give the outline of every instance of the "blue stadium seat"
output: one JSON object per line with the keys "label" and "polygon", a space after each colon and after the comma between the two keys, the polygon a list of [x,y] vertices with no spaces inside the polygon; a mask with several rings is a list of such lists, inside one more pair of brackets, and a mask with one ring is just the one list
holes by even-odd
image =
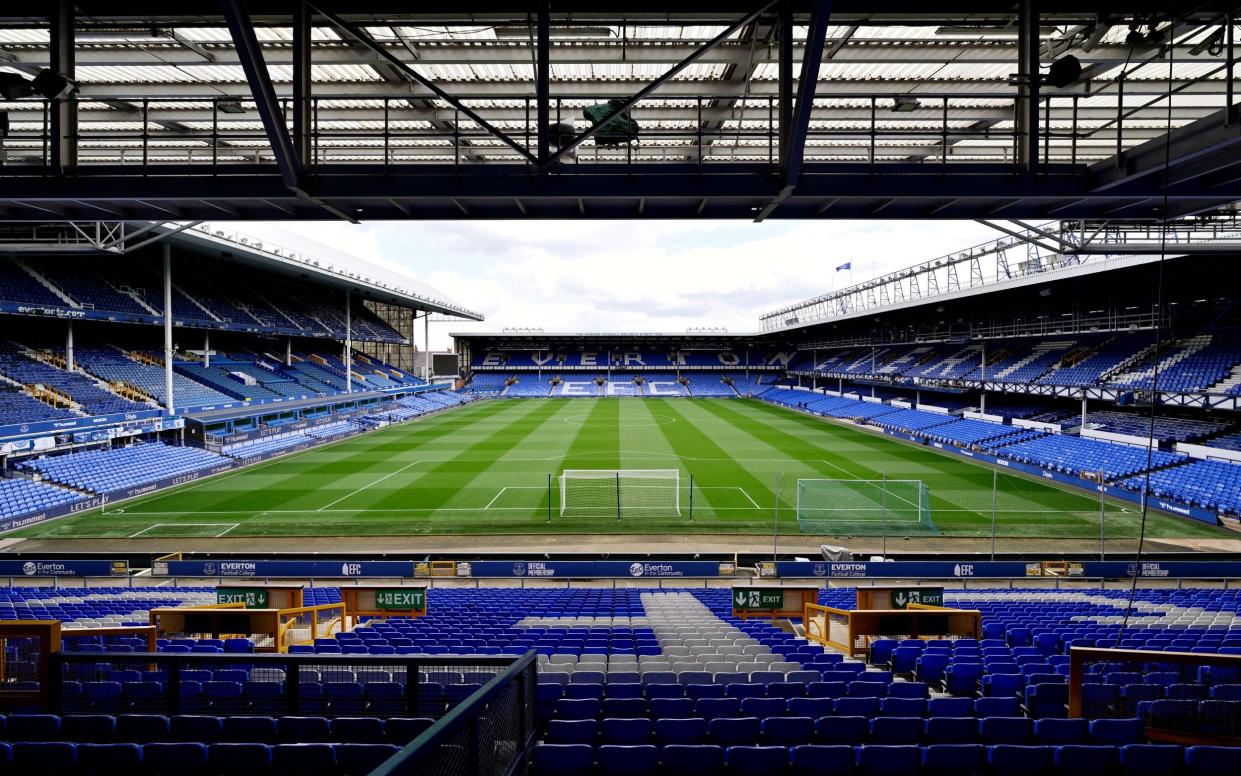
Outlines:
{"label": "blue stadium seat", "polygon": [[110,776],[114,774],[130,774],[138,772],[143,759],[143,750],[140,745],[132,743],[78,743],[77,748],[77,761],[74,771],[84,774],[97,774],[101,776]]}
{"label": "blue stadium seat", "polygon": [[677,745],[697,745],[705,742],[707,734],[707,721],[702,718],[659,718],[655,719],[654,733],[656,741],[660,746]]}
{"label": "blue stadium seat", "polygon": [[985,717],[979,720],[979,735],[981,743],[992,745],[1002,744],[1007,745],[1023,745],[1031,743],[1033,739],[1033,721],[1023,717]]}
{"label": "blue stadium seat", "polygon": [[917,745],[923,737],[924,722],[921,718],[913,717],[880,717],[871,721],[871,732],[870,741],[875,744],[884,745]]}
{"label": "blue stadium seat", "polygon": [[207,743],[213,743],[221,741],[223,736],[223,726],[221,717],[201,715],[177,715],[169,718],[170,726],[170,739],[180,741],[197,741]]}
{"label": "blue stadium seat", "polygon": [[194,742],[184,742],[170,743],[150,742],[143,745],[143,763],[145,772],[150,776],[198,776],[206,771],[208,752],[206,744]]}
{"label": "blue stadium seat", "polygon": [[1218,776],[1235,770],[1238,762],[1238,749],[1219,746],[1188,746],[1185,751],[1185,760],[1189,776]]}
{"label": "blue stadium seat", "polygon": [[651,720],[644,718],[604,718],[600,730],[601,742],[606,745],[623,745],[627,746],[648,744],[652,739],[654,727]]}
{"label": "blue stadium seat", "polygon": [[1182,747],[1175,745],[1145,744],[1130,744],[1119,747],[1120,772],[1126,776],[1173,776],[1182,772],[1185,766],[1185,756]]}
{"label": "blue stadium seat", "polygon": [[752,746],[758,743],[761,732],[759,719],[755,717],[713,718],[708,723],[708,742],[722,747],[739,746]]}
{"label": "blue stadium seat", "polygon": [[761,739],[763,744],[767,746],[776,746],[791,747],[812,742],[815,737],[815,720],[808,716],[799,717],[795,716],[778,717],[774,716],[766,718],[761,721]]}
{"label": "blue stadium seat", "polygon": [[1118,766],[1118,751],[1116,747],[1105,746],[1065,745],[1056,747],[1053,755],[1057,776],[1097,776],[1115,772]]}
{"label": "blue stadium seat", "polygon": [[255,743],[216,743],[208,746],[208,767],[218,772],[256,772],[265,771],[271,765],[271,746]]}
{"label": "blue stadium seat", "polygon": [[597,762],[595,773],[601,776],[656,776],[660,752],[656,746],[649,745],[602,745],[596,751]]}
{"label": "blue stadium seat", "polygon": [[784,746],[733,746],[725,749],[725,760],[729,774],[740,776],[782,776],[788,771],[790,763],[789,752]]}
{"label": "blue stadium seat", "polygon": [[335,767],[332,772],[344,776],[364,776],[370,773],[400,750],[397,746],[389,744],[359,743],[346,743],[335,745]]}
{"label": "blue stadium seat", "polygon": [[972,717],[930,717],[925,722],[925,741],[929,744],[941,744],[950,745],[971,744],[977,742],[979,733],[978,720]]}
{"label": "blue stadium seat", "polygon": [[921,750],[916,746],[886,746],[869,745],[857,748],[857,771],[860,776],[905,776],[909,774],[917,774],[921,767]]}
{"label": "blue stadium seat", "polygon": [[598,725],[594,719],[589,720],[552,720],[547,724],[545,740],[551,744],[583,744],[594,745],[598,736]]}
{"label": "blue stadium seat", "polygon": [[64,774],[72,773],[75,769],[77,760],[77,748],[73,743],[59,742],[35,742],[19,741],[12,744],[12,762],[14,771],[18,773],[41,773]]}
{"label": "blue stadium seat", "polygon": [[1030,776],[1045,775],[1051,768],[1051,749],[1047,747],[1000,744],[989,747],[988,762],[990,771],[995,774]]}
{"label": "blue stadium seat", "polygon": [[661,752],[661,773],[667,776],[718,776],[723,767],[723,749],[715,745],[666,745]]}
{"label": "blue stadium seat", "polygon": [[1089,728],[1090,744],[1120,746],[1143,743],[1145,739],[1145,727],[1141,719],[1135,718],[1128,719],[1103,719],[1091,720]]}
{"label": "blue stadium seat", "polygon": [[532,772],[540,776],[575,776],[591,771],[594,760],[594,751],[591,746],[582,744],[542,744],[535,747],[532,756]]}
{"label": "blue stadium seat", "polygon": [[856,716],[837,716],[820,718],[816,723],[816,741],[821,744],[853,745],[866,741],[869,736],[869,722],[866,717]]}
{"label": "blue stadium seat", "polygon": [[116,719],[109,715],[70,715],[61,718],[60,729],[62,737],[66,740],[77,742],[86,742],[105,743],[113,740],[116,728]]}
{"label": "blue stadium seat", "polygon": [[1084,719],[1056,719],[1048,718],[1035,721],[1034,730],[1036,743],[1042,745],[1085,745],[1089,737],[1089,722]]}
{"label": "blue stadium seat", "polygon": [[332,745],[323,743],[287,743],[275,745],[271,748],[272,764],[276,771],[285,774],[305,774],[309,776],[329,776],[335,772],[335,750]]}
{"label": "blue stadium seat", "polygon": [[923,764],[922,772],[927,776],[960,776],[985,773],[988,751],[985,746],[974,744],[930,744],[923,749]]}
{"label": "blue stadium seat", "polygon": [[791,773],[797,776],[839,776],[852,773],[855,761],[854,747],[841,745],[804,745],[792,748],[790,753]]}

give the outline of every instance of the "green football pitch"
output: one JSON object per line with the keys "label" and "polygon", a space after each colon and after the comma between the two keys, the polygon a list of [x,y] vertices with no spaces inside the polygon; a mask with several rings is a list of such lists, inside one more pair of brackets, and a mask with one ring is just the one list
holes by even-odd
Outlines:
{"label": "green football pitch", "polygon": [[[1107,539],[1136,537],[1140,518],[1134,506],[1100,502],[1095,496],[992,470],[959,458],[751,400],[603,398],[486,401],[157,493],[19,531],[17,536],[51,538],[371,536],[430,534],[545,534],[660,533],[769,534],[777,520],[781,534],[835,536],[875,535],[886,522],[888,534],[990,537],[993,519],[998,537],[1099,539],[1101,510]],[[566,469],[678,469],[679,514],[664,493],[655,508],[612,510],[586,516],[560,513],[559,474]],[[877,510],[883,486],[857,484],[839,489],[839,514],[825,507],[813,526],[799,524],[795,512],[799,480],[883,480],[920,480],[929,490],[930,514],[895,507]],[[1151,513],[1146,530],[1151,537],[1206,537],[1222,535],[1217,529],[1175,517]],[[831,494],[819,506],[837,503]]]}

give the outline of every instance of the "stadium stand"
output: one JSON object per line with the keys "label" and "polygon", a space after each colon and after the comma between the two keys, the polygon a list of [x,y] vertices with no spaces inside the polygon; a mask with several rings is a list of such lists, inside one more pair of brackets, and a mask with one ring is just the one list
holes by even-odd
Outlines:
{"label": "stadium stand", "polygon": [[19,476],[0,479],[0,515],[7,517],[18,517],[85,500],[85,495],[73,491],[38,482]]}
{"label": "stadium stand", "polygon": [[[1110,481],[1130,476],[1147,468],[1147,451],[1140,447],[1122,445],[1056,433],[996,448],[996,453],[1010,459],[1080,476],[1091,477],[1102,476],[1105,480]],[[1150,454],[1153,468],[1161,468],[1185,461],[1185,456],[1154,449]]]}
{"label": "stadium stand", "polygon": [[736,397],[737,393],[732,386],[724,383],[724,375],[717,373],[686,372],[683,377],[689,390],[690,395],[701,397]]}
{"label": "stadium stand", "polygon": [[33,358],[11,343],[0,343],[0,374],[21,385],[35,385],[52,390],[72,401],[83,414],[121,413],[145,408],[144,405],[122,398],[101,387],[94,381],[77,372],[70,372]]}
{"label": "stadium stand", "polygon": [[[1153,428],[1153,436],[1163,443],[1195,440],[1218,434],[1230,428],[1231,423],[1223,420],[1155,417]],[[1086,418],[1087,427],[1146,438],[1152,432],[1151,417],[1138,414],[1107,410],[1089,412]]]}
{"label": "stadium stand", "polygon": [[[164,368],[148,363],[140,363],[129,356],[119,348],[104,346],[80,347],[77,351],[77,361],[87,372],[114,384],[119,383],[130,386],[162,403],[166,400]],[[190,408],[231,402],[235,399],[174,371],[173,380],[174,397],[181,406]]]}
{"label": "stadium stand", "polygon": [[73,413],[68,408],[55,408],[46,404],[23,393],[21,388],[9,384],[0,386],[0,424],[17,424],[49,420],[55,420],[71,417]]}
{"label": "stadium stand", "polygon": [[38,475],[47,480],[82,490],[103,493],[129,487],[140,486],[166,478],[204,470],[228,462],[228,459],[200,448],[185,446],[179,447],[158,443],[142,443],[119,448],[76,451],[61,455],[41,456],[18,463],[19,470]]}
{"label": "stadium stand", "polygon": [[547,397],[551,388],[550,382],[546,379],[540,380],[535,374],[522,374],[514,377],[514,381],[503,394],[507,397]]}
{"label": "stadium stand", "polygon": [[[1150,493],[1159,498],[1171,498],[1206,509],[1230,515],[1241,515],[1241,466],[1234,463],[1215,461],[1194,461],[1182,465],[1150,472]],[[1123,487],[1140,492],[1145,488],[1145,476],[1137,475],[1119,483]]]}
{"label": "stadium stand", "polygon": [[[1111,719],[1066,719],[1068,649],[1073,646],[1118,644],[1135,650],[1241,650],[1238,591],[1139,588],[1140,613],[1117,642],[1128,590],[1086,588],[1069,590],[989,588],[945,591],[945,605],[981,611],[983,639],[876,641],[868,663],[826,650],[767,622],[732,617],[729,591],[717,589],[629,589],[431,588],[426,617],[379,620],[290,650],[319,656],[323,665],[299,673],[299,715],[274,717],[263,711],[285,706],[283,674],[224,667],[182,676],[181,714],[139,713],[132,700],[163,693],[164,672],[116,667],[102,680],[66,683],[63,715],[9,714],[3,721],[12,763],[52,754],[44,742],[56,742],[57,762],[88,764],[125,754],[148,773],[165,773],[174,752],[176,769],[205,768],[246,751],[247,763],[279,768],[299,745],[321,771],[348,773],[346,747],[368,742],[376,759],[388,757],[487,680],[489,673],[440,671],[419,676],[421,717],[402,716],[405,673],[331,666],[329,660],[389,655],[537,655],[535,774],[580,774],[613,761],[626,773],[655,773],[657,765],[708,775],[731,773],[844,773],[1011,772],[1015,762],[1052,775],[1081,773],[1079,755],[1109,773],[1126,760],[1155,758],[1172,772],[1219,774],[1192,768],[1202,759],[1222,763],[1237,750],[1146,743],[1145,722],[1168,699],[1185,698],[1235,728],[1240,694],[1230,674],[1203,673],[1177,681],[1123,672],[1099,663],[1089,676],[1090,693],[1117,699]],[[114,654],[117,666],[136,646],[124,637],[91,637],[89,629],[145,620],[151,608],[215,601],[213,588],[179,587],[152,589],[114,588],[11,588],[0,591],[0,619],[58,619],[82,629],[71,636],[79,649]],[[255,648],[247,639],[160,639],[160,652],[242,653]],[[857,594],[851,587],[820,590],[820,604],[848,608]],[[308,605],[340,601],[337,588],[307,589]]]}

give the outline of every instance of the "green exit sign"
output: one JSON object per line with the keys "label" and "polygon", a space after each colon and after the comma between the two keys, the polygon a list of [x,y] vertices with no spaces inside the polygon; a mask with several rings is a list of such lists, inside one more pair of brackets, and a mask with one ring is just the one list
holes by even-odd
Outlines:
{"label": "green exit sign", "polygon": [[740,611],[774,611],[783,609],[785,600],[784,590],[779,588],[733,588],[733,610]]}
{"label": "green exit sign", "polygon": [[269,595],[268,590],[248,588],[217,588],[217,603],[223,604],[244,603],[246,608],[257,609],[269,608]]}
{"label": "green exit sign", "polygon": [[891,594],[893,609],[906,609],[909,604],[916,604],[936,606],[943,606],[944,600],[943,589],[914,588],[916,589],[901,589],[893,590]]}
{"label": "green exit sign", "polygon": [[426,610],[426,591],[422,588],[394,588],[394,589],[375,590],[375,608],[385,610],[416,611]]}

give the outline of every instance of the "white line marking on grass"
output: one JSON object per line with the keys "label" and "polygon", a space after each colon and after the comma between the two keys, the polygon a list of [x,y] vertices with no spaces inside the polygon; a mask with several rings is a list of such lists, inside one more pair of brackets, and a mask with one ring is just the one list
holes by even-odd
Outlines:
{"label": "white line marking on grass", "polygon": [[[181,528],[191,526],[209,526],[213,527],[228,526],[224,531],[216,534],[214,538],[218,538],[239,527],[240,523],[155,523],[129,536],[128,538],[136,538],[144,534],[149,531],[162,527],[170,527]],[[243,513],[233,513],[236,514],[245,514]],[[184,513],[187,514],[195,514],[193,513]]]}
{"label": "white line marking on grass", "polygon": [[396,475],[421,462],[421,458],[412,462],[391,473],[385,475],[333,501],[315,511],[324,511],[356,494],[366,490],[375,485],[391,477]]}
{"label": "white line marking on grass", "polygon": [[819,459],[821,460],[839,471],[843,472],[853,479],[860,480],[863,479],[844,468],[826,459]]}
{"label": "white line marking on grass", "polygon": [[759,506],[757,503],[744,488],[740,487],[736,487],[750,502],[754,506],[752,507],[758,510]]}
{"label": "white line marking on grass", "polygon": [[744,488],[737,486],[702,486],[698,485],[696,489],[703,490],[737,490],[754,506],[750,507],[731,507],[728,509],[759,509],[760,507],[756,502]]}
{"label": "white line marking on grass", "polygon": [[504,486],[488,503],[483,509],[486,510],[491,509],[492,506],[508,488]]}

